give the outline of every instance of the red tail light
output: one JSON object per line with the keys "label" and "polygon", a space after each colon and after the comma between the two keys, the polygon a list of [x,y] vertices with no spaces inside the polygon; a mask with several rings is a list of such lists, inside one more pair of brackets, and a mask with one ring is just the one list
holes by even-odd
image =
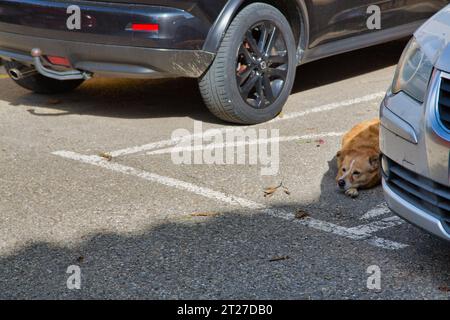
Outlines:
{"label": "red tail light", "polygon": [[154,32],[158,32],[159,30],[159,25],[157,24],[140,24],[134,23],[131,25],[131,29],[134,31]]}
{"label": "red tail light", "polygon": [[46,56],[46,57],[51,64],[60,66],[71,67],[71,63],[70,62],[67,58],[55,56]]}

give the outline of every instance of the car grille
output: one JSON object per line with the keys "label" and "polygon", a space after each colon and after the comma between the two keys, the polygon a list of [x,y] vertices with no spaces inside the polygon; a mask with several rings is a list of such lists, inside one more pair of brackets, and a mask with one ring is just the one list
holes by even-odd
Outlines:
{"label": "car grille", "polygon": [[445,186],[415,173],[401,166],[389,159],[387,159],[389,164],[389,174],[387,175],[383,172],[387,184],[392,190],[404,199],[420,209],[432,215],[442,221],[445,228],[450,232],[450,187]]}
{"label": "car grille", "polygon": [[441,78],[441,85],[439,95],[439,99],[438,103],[439,113],[440,119],[443,125],[448,129],[450,129],[450,80],[445,78]]}

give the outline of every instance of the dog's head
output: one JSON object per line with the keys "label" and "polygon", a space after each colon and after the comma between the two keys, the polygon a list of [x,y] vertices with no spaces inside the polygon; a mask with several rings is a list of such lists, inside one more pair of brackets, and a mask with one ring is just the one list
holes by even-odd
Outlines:
{"label": "dog's head", "polygon": [[345,190],[352,188],[361,188],[370,187],[379,177],[379,154],[373,152],[351,152],[346,154],[340,151],[336,154],[338,165],[338,173],[336,179],[337,184],[340,189]]}

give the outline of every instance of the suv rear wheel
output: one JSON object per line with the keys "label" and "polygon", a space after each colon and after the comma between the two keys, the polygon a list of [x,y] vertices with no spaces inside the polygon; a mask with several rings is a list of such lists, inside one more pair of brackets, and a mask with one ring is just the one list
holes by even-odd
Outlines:
{"label": "suv rear wheel", "polygon": [[255,3],[246,7],[234,18],[225,35],[220,48],[214,61],[207,73],[200,79],[200,90],[207,106],[211,112],[221,119],[226,121],[243,124],[254,124],[268,121],[280,113],[292,89],[297,65],[295,40],[288,21],[280,11],[274,7],[263,3]]}

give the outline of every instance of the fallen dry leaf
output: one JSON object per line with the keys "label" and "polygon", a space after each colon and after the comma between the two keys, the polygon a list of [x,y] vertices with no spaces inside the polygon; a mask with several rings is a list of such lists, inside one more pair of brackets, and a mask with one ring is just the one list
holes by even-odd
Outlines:
{"label": "fallen dry leaf", "polygon": [[304,219],[310,216],[307,212],[301,209],[299,209],[295,214],[295,218],[298,219]]}
{"label": "fallen dry leaf", "polygon": [[290,259],[290,257],[286,255],[286,256],[275,257],[269,260],[270,262],[274,262],[286,260]]}
{"label": "fallen dry leaf", "polygon": [[264,191],[264,197],[269,197],[273,196],[273,195],[277,190],[279,188],[273,187],[269,188],[266,188]]}
{"label": "fallen dry leaf", "polygon": [[450,287],[446,286],[442,286],[438,288],[440,291],[445,292],[450,292]]}
{"label": "fallen dry leaf", "polygon": [[292,194],[291,193],[288,188],[283,185],[283,182],[281,182],[278,186],[274,187],[269,187],[265,189],[264,190],[264,197],[269,197],[273,196],[274,193],[280,188],[282,188],[283,192],[288,195]]}
{"label": "fallen dry leaf", "polygon": [[317,143],[321,145],[324,144],[325,144],[325,140],[321,139],[316,140]]}
{"label": "fallen dry leaf", "polygon": [[283,186],[284,187],[282,187],[285,194],[290,195],[291,193],[288,188]]}
{"label": "fallen dry leaf", "polygon": [[322,139],[315,140],[316,143],[316,147],[319,147],[325,143],[326,142]]}
{"label": "fallen dry leaf", "polygon": [[103,152],[99,154],[99,156],[107,160],[107,161],[111,161],[113,157],[108,153]]}

